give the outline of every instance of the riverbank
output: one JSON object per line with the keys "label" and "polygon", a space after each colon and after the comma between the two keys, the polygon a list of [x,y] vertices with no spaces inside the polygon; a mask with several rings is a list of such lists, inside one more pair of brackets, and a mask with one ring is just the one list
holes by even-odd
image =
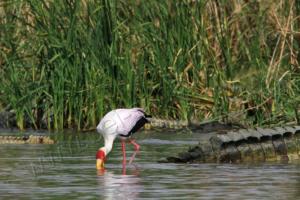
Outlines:
{"label": "riverbank", "polygon": [[[144,129],[148,130],[151,129],[169,129],[173,130],[188,129],[192,131],[205,133],[206,132],[216,131],[229,130],[233,130],[241,128],[246,128],[244,125],[236,123],[224,123],[217,121],[195,122],[197,121],[190,122],[182,120],[173,120],[154,118],[154,117],[150,119],[150,123],[145,124]],[[18,129],[17,122],[16,114],[12,112],[0,112],[0,129]],[[42,126],[38,129],[36,129],[36,125],[32,122],[30,118],[25,118],[24,122],[23,120],[25,130],[26,129],[45,130],[52,130],[47,127],[47,125],[50,122],[41,121]],[[95,130],[95,128],[90,128],[85,130],[81,130],[82,132]]]}

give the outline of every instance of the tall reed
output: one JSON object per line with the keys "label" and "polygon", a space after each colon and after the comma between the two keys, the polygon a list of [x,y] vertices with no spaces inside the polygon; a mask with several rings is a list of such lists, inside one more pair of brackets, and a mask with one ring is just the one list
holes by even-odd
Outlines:
{"label": "tall reed", "polygon": [[298,110],[299,82],[299,22],[300,4],[297,0],[256,1],[214,0],[202,1],[187,0],[179,1],[170,1],[122,0],[118,1],[74,0],[61,1],[57,0],[25,0],[17,1],[10,0],[0,3],[0,84],[0,106],[16,112],[19,128],[24,128],[25,120],[30,120],[35,128],[39,128],[42,122],[46,122],[49,129],[75,128],[79,130],[94,127],[104,113],[113,108],[141,106],[156,116],[178,119],[195,120],[215,119],[221,116],[227,118],[230,113],[241,112],[248,119],[254,118],[253,123],[263,124],[270,119],[278,120],[282,116],[287,116],[291,120],[295,119],[294,111]]}

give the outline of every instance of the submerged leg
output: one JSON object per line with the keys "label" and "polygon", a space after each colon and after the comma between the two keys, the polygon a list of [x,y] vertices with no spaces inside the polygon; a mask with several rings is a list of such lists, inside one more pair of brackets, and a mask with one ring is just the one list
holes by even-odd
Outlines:
{"label": "submerged leg", "polygon": [[140,148],[140,144],[139,146],[135,141],[130,139],[129,142],[134,145],[135,151],[131,157],[129,161],[129,163],[130,165],[133,161],[136,155]]}
{"label": "submerged leg", "polygon": [[126,153],[125,144],[125,140],[122,139],[121,141],[122,143],[122,147],[123,161],[123,169],[126,165]]}

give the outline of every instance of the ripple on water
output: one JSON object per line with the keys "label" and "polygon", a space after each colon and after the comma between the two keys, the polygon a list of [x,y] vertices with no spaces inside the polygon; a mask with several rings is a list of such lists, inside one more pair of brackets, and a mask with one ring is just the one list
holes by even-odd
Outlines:
{"label": "ripple on water", "polygon": [[[122,161],[120,144],[116,142],[106,164],[107,169],[104,174],[98,175],[95,169],[95,152],[102,145],[96,143],[94,139],[98,139],[98,135],[85,136],[83,142],[66,141],[53,145],[0,145],[0,199],[230,199],[296,199],[300,194],[300,163],[281,164],[277,163],[247,164],[177,164],[157,163],[156,161],[163,157],[176,154],[191,145],[198,143],[192,139],[174,134],[171,138],[170,135],[156,133],[154,138],[149,134],[141,133],[137,139],[141,145],[141,150],[135,161],[135,165],[127,165],[126,171],[122,169],[121,161]],[[127,144],[127,154],[128,158],[133,152],[133,148]]]}

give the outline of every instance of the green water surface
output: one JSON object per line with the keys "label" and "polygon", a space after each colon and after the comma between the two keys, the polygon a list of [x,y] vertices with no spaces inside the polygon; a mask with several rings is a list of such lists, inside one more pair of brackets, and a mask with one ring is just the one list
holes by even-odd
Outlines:
{"label": "green water surface", "polygon": [[[139,132],[136,136],[137,141],[141,146],[141,150],[137,156],[134,165],[127,165],[126,169],[122,169],[122,155],[119,141],[116,141],[113,150],[109,156],[104,173],[97,173],[95,166],[95,154],[97,149],[102,146],[102,140],[97,133],[57,133],[50,136],[59,140],[57,144],[51,145],[31,144],[0,144],[0,199],[135,199],[298,199],[300,192],[300,163],[290,163],[286,164],[278,163],[244,164],[175,164],[157,163],[158,160],[187,148],[188,145],[196,144],[198,136],[188,133],[162,132]],[[128,158],[133,152],[133,147],[127,144],[127,154]],[[0,134],[8,134],[6,131]]]}

